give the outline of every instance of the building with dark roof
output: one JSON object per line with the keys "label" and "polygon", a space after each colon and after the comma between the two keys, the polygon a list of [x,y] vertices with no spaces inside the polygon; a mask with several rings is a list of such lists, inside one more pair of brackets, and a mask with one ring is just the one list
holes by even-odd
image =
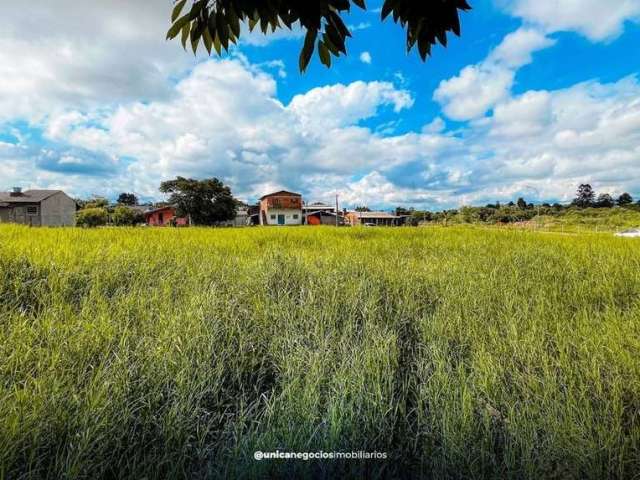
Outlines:
{"label": "building with dark roof", "polygon": [[76,202],[60,190],[31,190],[23,191],[16,187],[10,192],[0,192],[0,223],[15,223],[33,226],[75,226]]}
{"label": "building with dark roof", "polygon": [[347,221],[353,226],[363,225],[366,226],[398,226],[404,224],[405,217],[399,216],[386,212],[373,212],[369,211],[365,212],[355,211],[351,211],[346,214]]}

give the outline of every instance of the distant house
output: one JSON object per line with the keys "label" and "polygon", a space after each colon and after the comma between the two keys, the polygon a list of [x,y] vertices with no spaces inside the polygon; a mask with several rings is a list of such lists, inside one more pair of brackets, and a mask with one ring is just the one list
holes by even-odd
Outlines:
{"label": "distant house", "polygon": [[245,226],[250,225],[250,221],[249,206],[242,206],[237,209],[235,218],[232,222],[232,226]]}
{"label": "distant house", "polygon": [[335,226],[344,225],[347,223],[345,218],[343,215],[332,212],[322,211],[318,211],[305,214],[305,224],[313,226],[322,225],[328,225]]}
{"label": "distant house", "polygon": [[314,202],[316,203],[304,204],[302,208],[304,214],[308,214],[318,212],[336,213],[336,206],[327,204],[322,202]]}
{"label": "distant house", "polygon": [[145,204],[147,205],[123,205],[123,206],[132,210],[137,214],[144,216],[144,214],[148,211],[153,208],[153,206],[149,204]]}
{"label": "distant house", "polygon": [[336,213],[336,207],[322,202],[314,202],[316,203],[304,204],[302,208],[303,211],[304,223],[308,225],[337,225],[344,224],[344,217]]}
{"label": "distant house", "polygon": [[247,210],[248,220],[248,225],[254,226],[259,225],[260,225],[260,204],[256,204],[254,205],[249,205]]}
{"label": "distant house", "polygon": [[10,192],[0,192],[0,223],[7,222],[35,226],[75,226],[76,202],[61,190],[29,190],[23,191],[16,187]]}
{"label": "distant house", "polygon": [[263,196],[260,200],[260,225],[302,225],[303,219],[302,200],[302,196],[297,193],[286,191],[279,191]]}
{"label": "distant house", "polygon": [[353,226],[363,225],[368,226],[398,226],[404,224],[405,217],[398,216],[387,212],[365,212],[351,211],[346,214],[347,221]]}
{"label": "distant house", "polygon": [[222,222],[217,225],[221,226],[234,227],[239,227],[251,225],[250,221],[249,208],[248,206],[241,206],[237,208],[237,210],[234,219]]}
{"label": "distant house", "polygon": [[176,216],[176,209],[172,206],[165,206],[144,212],[146,224],[150,226],[188,226],[189,222],[188,218]]}

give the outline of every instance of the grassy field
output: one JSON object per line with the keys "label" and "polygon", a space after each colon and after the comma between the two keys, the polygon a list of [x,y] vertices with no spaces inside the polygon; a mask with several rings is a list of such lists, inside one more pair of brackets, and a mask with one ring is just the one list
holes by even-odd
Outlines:
{"label": "grassy field", "polygon": [[536,206],[526,212],[515,207],[509,210],[512,215],[521,215],[529,213],[533,216],[529,219],[513,220],[505,224],[499,220],[507,214],[503,213],[491,216],[482,221],[478,213],[484,209],[476,207],[463,207],[458,214],[450,216],[447,220],[439,219],[425,225],[474,225],[486,227],[526,229],[545,231],[587,233],[618,232],[628,229],[640,228],[640,206],[633,205],[625,208],[570,208],[552,213],[544,213],[548,208],[542,207],[539,211]]}
{"label": "grassy field", "polygon": [[588,208],[590,209],[583,209],[569,210],[560,215],[555,216],[543,215],[534,218],[531,223],[536,227],[540,227],[557,231],[583,231],[614,232],[632,228],[640,228],[640,211],[636,210],[620,208],[608,209]]}
{"label": "grassy field", "polygon": [[[467,227],[398,229],[266,228],[244,229],[31,229],[5,225],[0,228],[0,478],[246,478],[282,474],[328,478],[359,474],[374,478],[407,477],[464,478],[636,478],[640,468],[640,241],[603,234],[575,235]],[[253,451],[377,451],[389,454],[387,461],[254,461]]]}

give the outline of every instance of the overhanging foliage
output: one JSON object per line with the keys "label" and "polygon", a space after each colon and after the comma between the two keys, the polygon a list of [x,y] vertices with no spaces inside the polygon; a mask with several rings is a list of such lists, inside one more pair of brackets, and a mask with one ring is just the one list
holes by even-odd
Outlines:
{"label": "overhanging foliage", "polygon": [[[229,45],[237,43],[242,34],[241,23],[246,23],[251,32],[257,27],[265,34],[284,28],[292,29],[297,23],[306,32],[299,60],[299,70],[305,71],[316,49],[322,63],[330,68],[332,59],[346,53],[346,38],[353,36],[341,17],[350,10],[353,4],[366,10],[365,0],[177,0],[171,15],[172,24],[167,34],[167,40],[180,36],[183,47],[190,46],[194,54],[201,43],[210,55],[213,50],[220,55],[223,50],[228,51]],[[407,52],[416,47],[423,61],[430,55],[432,46],[438,42],[446,47],[448,31],[460,36],[459,10],[465,11],[471,8],[466,0],[385,0],[381,12],[382,21],[390,16],[406,30],[406,42]]]}

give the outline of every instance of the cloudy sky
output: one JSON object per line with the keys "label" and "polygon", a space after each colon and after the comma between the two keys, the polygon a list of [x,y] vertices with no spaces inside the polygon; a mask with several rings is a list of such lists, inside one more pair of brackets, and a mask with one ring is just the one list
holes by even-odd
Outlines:
{"label": "cloudy sky", "polygon": [[301,42],[300,32],[245,36],[240,46],[221,59],[187,53],[178,44],[165,41],[171,0],[32,0],[27,3],[5,2],[0,30],[0,191],[14,186],[62,188],[75,196],[103,195],[113,198],[121,191],[132,191],[145,199],[160,199],[159,182],[175,176],[218,177],[231,185],[237,196],[249,201],[278,188],[301,191],[308,200],[329,200],[338,192],[346,205],[366,204],[372,207],[416,206],[434,209],[509,200],[522,195],[530,201],[568,201],[579,182],[591,182],[598,191],[640,193],[640,0],[469,0],[474,9],[462,16],[463,38],[452,39],[447,49],[438,46],[425,64],[415,54],[405,55],[403,31],[391,22],[379,22],[380,0],[369,0],[369,12],[354,10],[347,20],[355,35],[348,43],[349,55],[334,62],[329,71],[315,59],[305,75],[298,74],[297,60]]}

